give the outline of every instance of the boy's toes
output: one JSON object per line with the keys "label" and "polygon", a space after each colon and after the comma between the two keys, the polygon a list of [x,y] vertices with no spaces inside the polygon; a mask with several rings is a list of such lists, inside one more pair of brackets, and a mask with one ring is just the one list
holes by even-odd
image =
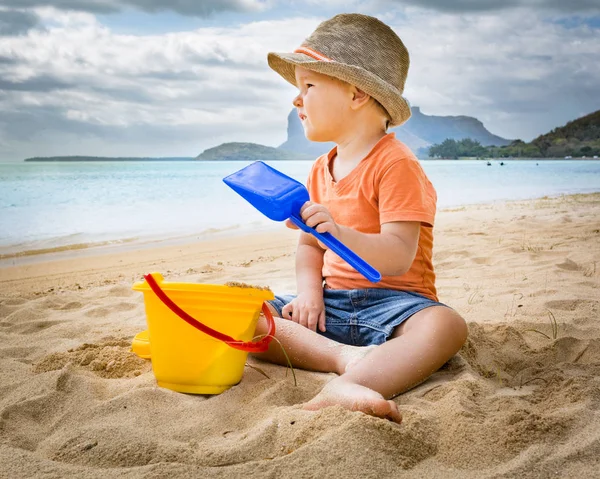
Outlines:
{"label": "boy's toes", "polygon": [[402,417],[395,402],[391,400],[385,400],[381,401],[378,401],[371,404],[373,411],[373,415],[379,417],[384,418],[397,423],[401,423]]}
{"label": "boy's toes", "polygon": [[339,378],[331,381],[325,387],[317,396],[302,406],[307,410],[318,410],[329,406],[340,405],[349,410],[358,411],[398,423],[402,422],[402,417],[394,401],[388,400],[375,391],[363,386],[353,383],[349,383]]}

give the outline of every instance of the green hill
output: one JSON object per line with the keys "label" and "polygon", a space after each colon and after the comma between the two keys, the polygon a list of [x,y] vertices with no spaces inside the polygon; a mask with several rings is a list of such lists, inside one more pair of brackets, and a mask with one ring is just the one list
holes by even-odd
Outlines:
{"label": "green hill", "polygon": [[222,144],[218,146],[206,150],[196,157],[196,160],[207,161],[255,161],[259,160],[266,161],[289,160],[302,160],[313,159],[311,156],[304,154],[282,150],[277,148],[270,147],[252,143],[231,142]]}
{"label": "green hill", "polygon": [[561,127],[555,128],[550,132],[540,136],[528,143],[518,140],[512,141],[509,145],[501,146],[482,146],[479,142],[468,139],[460,140],[446,139],[442,143],[433,145],[429,149],[429,157],[455,158],[462,157],[538,158],[587,157],[600,156],[600,110],[572,121]]}
{"label": "green hill", "polygon": [[600,155],[600,110],[567,123],[566,125],[555,129],[548,133],[540,136],[530,142],[539,149],[543,156],[552,157],[577,156],[585,156]]}

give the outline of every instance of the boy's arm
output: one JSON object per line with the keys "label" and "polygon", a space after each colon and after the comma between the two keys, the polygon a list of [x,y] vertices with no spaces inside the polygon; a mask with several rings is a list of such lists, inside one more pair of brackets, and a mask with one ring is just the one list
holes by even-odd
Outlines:
{"label": "boy's arm", "polygon": [[319,292],[322,296],[322,271],[324,250],[320,248],[315,239],[307,233],[301,232],[299,239],[296,257],[296,268],[297,290],[298,294],[306,292]]}
{"label": "boy's arm", "polygon": [[282,317],[293,321],[314,331],[318,328],[322,332],[326,331],[322,278],[323,256],[324,252],[312,238],[305,233],[301,233],[297,250],[296,261],[297,296],[282,309]]}
{"label": "boy's arm", "polygon": [[[416,255],[420,231],[420,221],[396,221],[382,224],[380,233],[376,234],[363,233],[335,223],[329,211],[322,205],[308,201],[301,210],[302,217],[308,226],[315,228],[320,233],[329,232],[338,239],[355,253],[385,276],[399,276],[405,274],[410,268]],[[322,257],[324,251],[314,237],[306,233],[302,233],[300,241],[310,248],[316,248],[320,250],[319,282],[321,281]],[[298,255],[296,262],[298,285],[298,292],[301,293],[300,266],[301,260]],[[312,284],[316,279],[303,271],[301,274],[308,284]],[[287,221],[288,227],[296,228],[294,224]],[[300,244],[298,250],[300,253]]]}
{"label": "boy's arm", "polygon": [[399,276],[405,274],[410,268],[414,260],[417,250],[420,231],[420,221],[399,221],[382,224],[380,234],[372,234],[362,233],[348,227],[337,225],[338,233],[331,231],[338,239],[376,269],[384,276]]}

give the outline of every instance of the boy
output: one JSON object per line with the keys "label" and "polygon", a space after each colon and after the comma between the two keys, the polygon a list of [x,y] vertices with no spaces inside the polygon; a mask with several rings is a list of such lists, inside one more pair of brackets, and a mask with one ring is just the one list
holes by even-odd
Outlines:
{"label": "boy", "polygon": [[[334,141],[337,146],[314,162],[307,184],[311,198],[301,209],[303,221],[318,231],[331,233],[380,272],[383,279],[374,285],[309,234],[301,232],[296,257],[297,296],[278,297],[269,305],[276,319],[277,335],[295,366],[309,370],[338,373],[317,396],[304,405],[304,409],[315,410],[335,404],[400,423],[401,416],[395,403],[389,399],[425,380],[460,349],[467,337],[466,323],[455,311],[437,301],[432,260],[432,233],[436,204],[435,191],[411,151],[386,129],[404,123],[410,116],[410,108],[402,96],[409,60],[405,45],[390,28],[375,18],[358,14],[340,14],[320,24],[313,34],[293,53],[268,53],[269,66],[300,90],[293,101],[308,139],[314,141]],[[257,356],[265,360],[286,364],[278,344],[272,342],[269,351]],[[264,333],[265,327],[262,319],[257,334]]]}

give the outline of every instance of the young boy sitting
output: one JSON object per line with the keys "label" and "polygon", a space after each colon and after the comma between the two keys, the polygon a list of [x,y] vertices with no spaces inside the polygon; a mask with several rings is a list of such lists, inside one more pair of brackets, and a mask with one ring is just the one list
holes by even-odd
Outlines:
{"label": "young boy sitting", "polygon": [[[419,384],[443,365],[461,348],[467,337],[467,324],[454,310],[438,302],[432,261],[433,227],[436,208],[436,193],[413,153],[386,128],[403,124],[410,116],[410,108],[402,95],[409,64],[408,52],[399,37],[386,25],[375,18],[358,14],[340,14],[320,24],[313,34],[293,53],[268,53],[269,66],[300,90],[293,100],[308,140],[322,142],[331,141],[338,145],[315,161],[307,182],[311,199],[301,210],[303,221],[321,233],[329,232],[383,274],[380,283],[371,283],[339,257],[307,233],[301,232],[296,257],[297,296],[277,296],[269,305],[276,319],[277,333],[294,366],[315,371],[338,373],[317,396],[304,405],[304,409],[314,410],[337,404],[349,409],[400,422],[401,415],[391,398]],[[282,364],[287,363],[277,343],[271,343],[270,349],[257,357]],[[258,334],[266,330],[261,318]]]}

